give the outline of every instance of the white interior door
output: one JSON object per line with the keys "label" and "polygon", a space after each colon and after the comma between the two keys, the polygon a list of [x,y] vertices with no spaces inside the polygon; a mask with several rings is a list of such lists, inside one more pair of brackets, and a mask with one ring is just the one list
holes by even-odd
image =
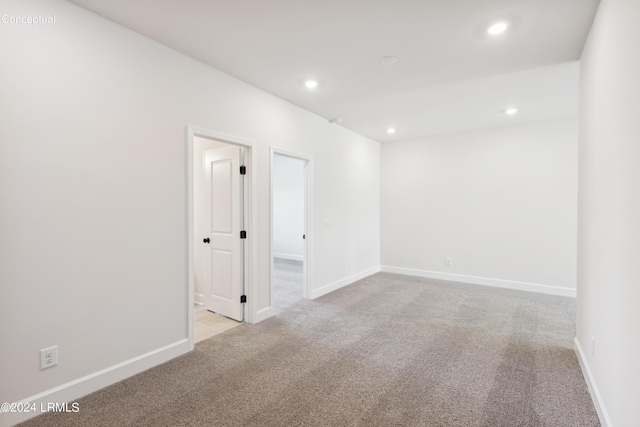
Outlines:
{"label": "white interior door", "polygon": [[232,146],[204,151],[205,223],[206,234],[202,238],[207,247],[204,257],[204,290],[204,303],[206,308],[219,314],[241,321],[243,320],[243,305],[241,301],[243,290],[243,242],[241,238],[243,211],[243,185],[240,173],[241,157],[241,147]]}

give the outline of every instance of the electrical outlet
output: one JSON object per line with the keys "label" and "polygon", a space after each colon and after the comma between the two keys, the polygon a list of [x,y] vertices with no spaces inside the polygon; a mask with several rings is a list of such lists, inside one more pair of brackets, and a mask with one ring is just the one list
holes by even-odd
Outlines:
{"label": "electrical outlet", "polygon": [[451,266],[453,265],[453,261],[452,258],[448,257],[446,257],[445,260],[445,265],[447,266]]}
{"label": "electrical outlet", "polygon": [[58,364],[58,345],[50,347],[43,349],[41,349],[40,352],[41,370],[54,366]]}
{"label": "electrical outlet", "polygon": [[591,357],[593,360],[595,357],[595,339],[592,335],[591,337],[590,347]]}

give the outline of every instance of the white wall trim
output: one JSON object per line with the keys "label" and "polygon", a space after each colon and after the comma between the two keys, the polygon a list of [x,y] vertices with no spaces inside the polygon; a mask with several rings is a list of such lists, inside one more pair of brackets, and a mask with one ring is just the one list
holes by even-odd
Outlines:
{"label": "white wall trim", "polygon": [[380,271],[398,274],[459,282],[525,291],[541,293],[562,296],[576,298],[576,290],[570,288],[523,282],[473,276],[432,271],[383,265]]}
{"label": "white wall trim", "polygon": [[604,427],[613,427],[611,422],[592,373],[584,353],[577,337],[574,337],[574,349],[587,384],[591,397],[600,420],[601,425]]}
{"label": "white wall trim", "polygon": [[270,279],[269,283],[270,289],[270,307],[273,301],[274,265],[273,267],[274,251],[274,239],[273,235],[274,227],[273,187],[274,155],[281,155],[304,161],[305,162],[304,175],[304,201],[305,205],[304,214],[304,233],[306,237],[304,244],[302,259],[303,263],[303,298],[312,299],[313,279],[313,268],[314,264],[313,247],[314,237],[311,232],[313,229],[313,194],[314,190],[313,179],[313,157],[309,155],[273,146],[270,146],[269,199],[270,208],[269,253]]}
{"label": "white wall trim", "polygon": [[257,155],[256,142],[190,125],[186,126],[187,149],[187,261],[188,277],[187,288],[188,298],[187,323],[189,349],[194,350],[194,293],[195,289],[194,270],[194,181],[194,167],[193,163],[194,141],[195,136],[211,139],[247,148],[250,156],[245,156],[245,163],[247,167],[247,175],[248,179],[247,188],[248,195],[245,207],[245,225],[248,237],[245,249],[245,295],[247,295],[247,302],[245,308],[245,321],[249,323],[255,323],[256,308],[253,296],[257,295],[257,228],[257,215],[253,214],[257,206]]}
{"label": "white wall trim", "polygon": [[314,299],[346,286],[364,278],[374,274],[380,272],[380,266],[376,266],[371,268],[339,280],[320,287],[321,288],[313,289],[309,298],[310,299]]}
{"label": "white wall trim", "polygon": [[[40,408],[41,404],[45,405],[49,402],[63,403],[71,402],[96,391],[173,359],[190,351],[188,339],[184,339],[176,342],[87,375],[24,399],[17,403],[23,403],[36,404],[36,408]],[[41,414],[41,412],[5,413],[0,417],[0,426],[5,427],[14,425]]]}
{"label": "white wall trim", "polygon": [[274,251],[273,256],[274,258],[278,258],[288,260],[300,261],[304,261],[304,257],[302,255],[290,254],[275,252]]}
{"label": "white wall trim", "polygon": [[271,306],[264,308],[257,311],[255,318],[255,323],[257,323],[267,319],[273,316],[273,310]]}
{"label": "white wall trim", "polygon": [[[377,266],[337,281],[326,285],[318,289],[312,290],[308,299],[314,299],[362,279],[380,271],[380,267]],[[259,322],[273,316],[273,312],[272,307],[267,307],[258,311],[256,318],[256,322]]]}

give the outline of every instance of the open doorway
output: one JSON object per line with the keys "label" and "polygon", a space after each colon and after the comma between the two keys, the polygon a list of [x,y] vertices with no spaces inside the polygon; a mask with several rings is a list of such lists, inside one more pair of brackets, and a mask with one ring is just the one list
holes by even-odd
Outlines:
{"label": "open doorway", "polygon": [[189,219],[189,338],[190,346],[199,341],[230,329],[244,321],[248,290],[248,260],[250,251],[247,242],[252,231],[249,226],[250,210],[250,172],[252,147],[216,134],[189,129],[190,162],[189,167]]}
{"label": "open doorway", "polygon": [[302,298],[307,298],[308,254],[308,248],[310,237],[308,231],[308,178],[309,158],[281,150],[272,149],[271,176],[272,183],[271,194],[272,220],[272,276],[271,280],[272,298],[271,303],[273,314],[277,315],[285,311]]}

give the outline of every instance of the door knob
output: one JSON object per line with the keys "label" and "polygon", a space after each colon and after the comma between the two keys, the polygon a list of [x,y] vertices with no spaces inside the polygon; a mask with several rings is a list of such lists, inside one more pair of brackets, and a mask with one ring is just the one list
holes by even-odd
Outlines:
{"label": "door knob", "polygon": [[208,244],[209,242],[210,244],[210,240],[209,238],[205,238],[204,237],[203,242]]}

